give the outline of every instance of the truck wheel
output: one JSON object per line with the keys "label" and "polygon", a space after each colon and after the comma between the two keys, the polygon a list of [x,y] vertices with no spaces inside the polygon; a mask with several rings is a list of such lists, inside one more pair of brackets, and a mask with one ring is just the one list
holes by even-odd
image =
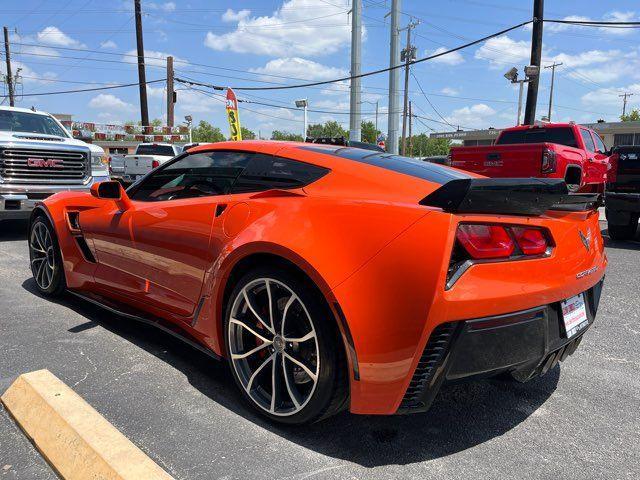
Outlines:
{"label": "truck wheel", "polygon": [[636,214],[636,216],[631,216],[629,223],[625,225],[613,225],[609,224],[608,229],[609,237],[614,240],[632,240],[635,236],[637,229],[639,218]]}

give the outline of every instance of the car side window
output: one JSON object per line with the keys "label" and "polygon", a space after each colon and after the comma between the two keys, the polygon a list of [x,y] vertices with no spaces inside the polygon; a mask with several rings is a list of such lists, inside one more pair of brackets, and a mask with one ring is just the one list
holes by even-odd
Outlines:
{"label": "car side window", "polygon": [[594,152],[595,150],[595,145],[592,137],[589,131],[582,129],[580,129],[580,131],[585,147],[588,151]]}
{"label": "car side window", "polygon": [[607,150],[606,146],[603,141],[602,139],[597,133],[593,132],[593,136],[595,140],[596,146],[596,150],[600,153],[604,154]]}
{"label": "car side window", "polygon": [[317,180],[330,171],[325,168],[285,158],[261,154],[255,154],[249,161],[244,170],[233,185],[230,193],[240,193],[255,192],[273,189],[299,188]]}
{"label": "car side window", "polygon": [[213,151],[209,152],[199,152],[184,156],[168,163],[145,178],[138,184],[130,195],[133,200],[142,201],[159,201],[220,195],[228,193],[233,183],[247,165],[249,161],[255,154],[245,152],[223,151]]}

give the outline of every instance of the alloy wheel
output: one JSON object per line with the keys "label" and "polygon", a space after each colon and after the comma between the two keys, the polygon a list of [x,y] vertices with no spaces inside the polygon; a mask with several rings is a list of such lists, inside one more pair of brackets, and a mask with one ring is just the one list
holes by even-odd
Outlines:
{"label": "alloy wheel", "polygon": [[234,300],[228,325],[228,336],[231,362],[240,382],[250,399],[263,410],[277,416],[290,416],[302,410],[312,397],[317,385],[320,368],[319,344],[312,318],[302,300],[286,285],[280,281],[269,278],[259,278],[250,282],[241,289]]}
{"label": "alloy wheel", "polygon": [[55,273],[57,266],[56,262],[55,249],[51,233],[47,227],[43,222],[36,222],[32,230],[30,237],[31,269],[35,280],[37,284],[42,290],[46,290],[50,288],[54,279]]}

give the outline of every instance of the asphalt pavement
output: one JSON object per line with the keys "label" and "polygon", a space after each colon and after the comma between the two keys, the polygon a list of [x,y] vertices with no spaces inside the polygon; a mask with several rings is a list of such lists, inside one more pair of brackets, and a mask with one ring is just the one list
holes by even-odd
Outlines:
{"label": "asphalt pavement", "polygon": [[[38,296],[29,270],[25,222],[0,222],[0,393],[21,373],[44,368],[51,370],[176,479],[298,479],[511,478],[615,479],[640,478],[640,237],[634,242],[606,242],[610,262],[598,316],[576,353],[545,376],[522,385],[496,380],[446,387],[430,411],[424,414],[387,417],[356,416],[346,413],[312,426],[291,429],[272,425],[245,407],[224,364],[215,361],[159,331],[116,316],[70,296],[55,302]],[[53,479],[57,478],[5,411],[0,406],[0,479]]]}

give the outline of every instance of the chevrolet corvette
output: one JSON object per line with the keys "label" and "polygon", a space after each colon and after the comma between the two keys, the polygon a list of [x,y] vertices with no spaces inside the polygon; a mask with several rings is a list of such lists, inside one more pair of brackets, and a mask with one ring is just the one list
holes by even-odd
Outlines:
{"label": "chevrolet corvette", "polygon": [[48,297],[68,292],[119,314],[124,321],[140,321],[156,326],[217,359],[225,360],[245,402],[272,420],[292,424],[314,422],[346,409],[358,414],[393,414],[427,411],[442,385],[463,380],[500,376],[522,382],[544,374],[574,352],[595,319],[607,262],[598,222],[598,194],[569,194],[562,179],[489,179],[440,165],[358,148],[290,142],[246,141],[199,145],[155,169],[125,191],[117,181],[94,184],[90,193],[60,192],[39,203],[30,220],[29,240],[31,268],[38,291]]}

